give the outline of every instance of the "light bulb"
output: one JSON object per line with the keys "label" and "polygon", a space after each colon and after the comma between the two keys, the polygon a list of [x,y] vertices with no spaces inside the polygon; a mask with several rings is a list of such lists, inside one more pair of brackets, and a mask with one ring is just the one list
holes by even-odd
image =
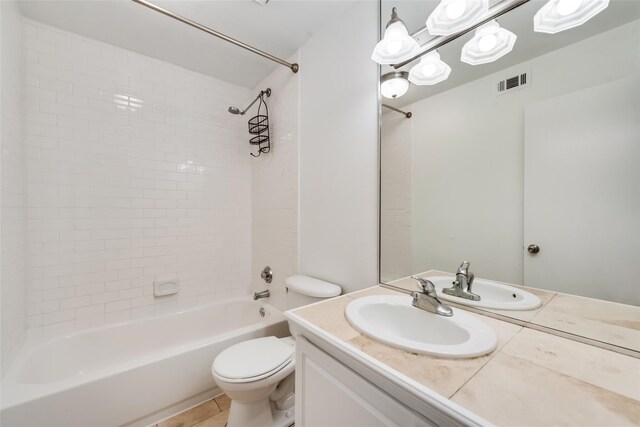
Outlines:
{"label": "light bulb", "polygon": [[577,11],[581,7],[582,0],[558,0],[557,7],[557,11],[560,16],[565,16],[570,15]]}
{"label": "light bulb", "polygon": [[409,81],[417,85],[434,85],[447,79],[451,71],[451,68],[441,60],[439,55],[435,50],[426,54],[421,58],[420,62],[413,67],[412,68],[409,73]]}
{"label": "light bulb", "polygon": [[419,45],[415,39],[409,35],[407,28],[398,18],[394,8],[392,19],[385,30],[383,39],[377,43],[372,54],[372,59],[376,62],[382,65],[388,65],[397,63],[408,59],[415,55],[419,49]]}
{"label": "light bulb", "polygon": [[402,46],[402,42],[399,40],[390,40],[386,45],[387,54],[388,53],[392,55],[395,54],[401,50]]}
{"label": "light bulb", "polygon": [[428,30],[431,35],[449,35],[466,29],[473,25],[488,12],[489,5],[489,0],[441,0],[427,19],[426,24]]}
{"label": "light bulb", "polygon": [[477,29],[474,37],[464,45],[461,54],[461,60],[466,63],[473,65],[485,64],[496,60],[507,54],[513,49],[517,36],[513,33],[501,27],[496,20],[492,20]]}
{"label": "light bulb", "polygon": [[478,44],[478,48],[483,52],[488,52],[495,48],[495,47],[497,43],[497,37],[493,34],[486,34],[479,39]]}
{"label": "light bulb", "polygon": [[454,0],[447,4],[445,11],[447,18],[451,20],[455,20],[461,17],[464,13],[466,9],[466,0]]}
{"label": "light bulb", "polygon": [[608,7],[610,0],[549,0],[538,11],[534,16],[534,31],[544,33],[553,34],[583,25],[585,23],[604,10]]}
{"label": "light bulb", "polygon": [[428,77],[430,77],[434,75],[437,69],[435,65],[431,63],[428,63],[423,66],[421,71],[423,76]]}

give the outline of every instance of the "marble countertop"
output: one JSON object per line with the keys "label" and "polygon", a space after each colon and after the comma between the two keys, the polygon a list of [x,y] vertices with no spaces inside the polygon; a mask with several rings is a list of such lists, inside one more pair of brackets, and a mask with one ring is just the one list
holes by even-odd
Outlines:
{"label": "marble countertop", "polygon": [[640,422],[640,359],[563,338],[492,318],[472,313],[494,329],[498,337],[498,348],[490,354],[478,358],[451,360],[416,354],[393,348],[368,338],[350,326],[344,314],[346,306],[355,299],[366,295],[395,294],[399,292],[378,286],[291,311],[293,315],[318,328],[333,338],[344,348],[358,354],[363,353],[374,359],[379,366],[408,378],[490,422],[500,426],[573,426],[637,426]]}

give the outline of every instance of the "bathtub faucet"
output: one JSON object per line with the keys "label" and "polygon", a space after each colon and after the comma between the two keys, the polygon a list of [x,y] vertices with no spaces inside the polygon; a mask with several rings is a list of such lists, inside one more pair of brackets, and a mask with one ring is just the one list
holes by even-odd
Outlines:
{"label": "bathtub faucet", "polygon": [[270,291],[268,290],[263,290],[265,291],[255,292],[254,291],[253,300],[256,300],[270,297]]}

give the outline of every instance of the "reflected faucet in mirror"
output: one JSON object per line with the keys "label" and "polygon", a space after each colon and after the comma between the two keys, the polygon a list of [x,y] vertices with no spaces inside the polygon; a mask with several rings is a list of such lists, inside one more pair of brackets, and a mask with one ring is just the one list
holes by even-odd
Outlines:
{"label": "reflected faucet in mirror", "polygon": [[413,298],[412,304],[414,307],[440,315],[448,317],[453,316],[453,312],[452,308],[441,303],[437,296],[435,285],[429,280],[416,276],[410,276],[414,279],[418,281],[421,292],[414,291],[410,294]]}
{"label": "reflected faucet in mirror", "polygon": [[479,295],[472,293],[472,285],[475,277],[473,273],[469,273],[470,261],[464,261],[457,270],[456,277],[452,287],[443,289],[442,292],[448,295],[454,296],[475,301],[479,301],[481,298]]}

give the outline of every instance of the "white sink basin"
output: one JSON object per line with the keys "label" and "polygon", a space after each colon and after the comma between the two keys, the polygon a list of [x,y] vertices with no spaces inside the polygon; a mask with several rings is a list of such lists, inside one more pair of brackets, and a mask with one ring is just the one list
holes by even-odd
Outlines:
{"label": "white sink basin", "polygon": [[481,279],[474,279],[472,286],[472,292],[480,296],[481,300],[475,301],[449,295],[442,292],[442,289],[451,287],[455,277],[451,276],[437,276],[433,277],[424,277],[434,283],[438,297],[443,300],[480,308],[507,310],[532,310],[540,307],[541,301],[537,296],[529,292],[508,285]]}
{"label": "white sink basin", "polygon": [[497,339],[493,330],[477,318],[461,310],[453,309],[454,315],[450,317],[441,316],[413,307],[411,297],[407,295],[380,295],[359,298],[349,303],[346,309],[346,317],[355,329],[373,339],[394,347],[411,352],[449,358],[470,358],[487,354],[496,348]]}

